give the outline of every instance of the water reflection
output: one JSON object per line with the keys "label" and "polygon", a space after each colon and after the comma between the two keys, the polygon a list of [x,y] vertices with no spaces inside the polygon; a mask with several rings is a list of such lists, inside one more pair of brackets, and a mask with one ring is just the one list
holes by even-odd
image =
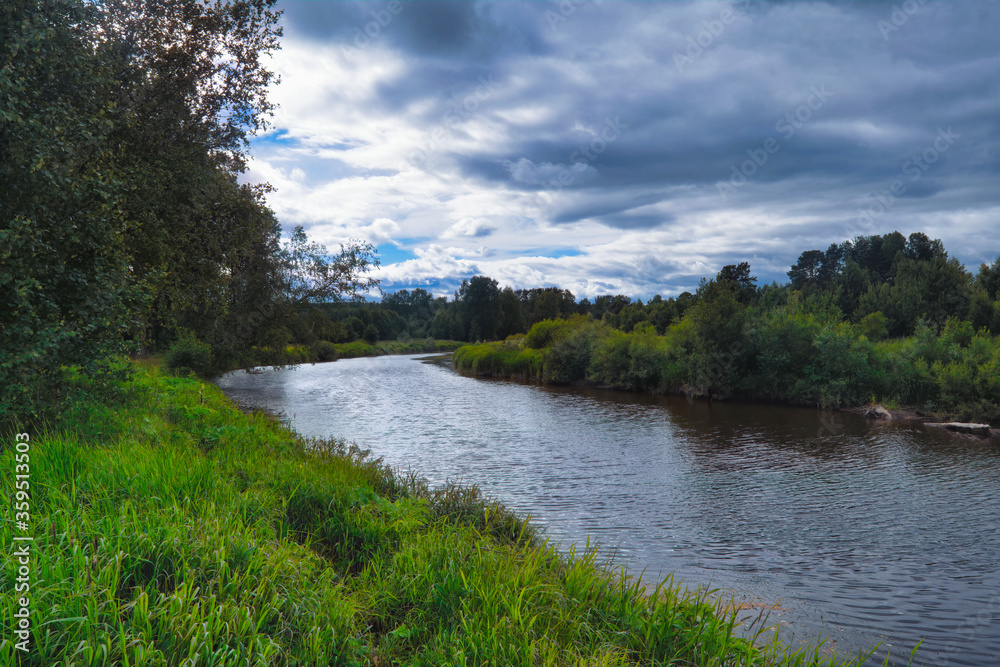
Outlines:
{"label": "water reflection", "polygon": [[988,665],[1000,654],[998,521],[1000,517],[1000,447],[909,424],[870,424],[857,415],[765,405],[699,402],[593,389],[540,387],[460,377],[448,368],[402,356],[342,361],[261,375],[233,374],[219,382],[232,397],[284,412],[304,435],[345,437],[371,447],[392,465],[411,469],[439,483],[451,478],[475,483],[520,511],[532,514],[556,541],[598,540],[634,573],[644,569],[651,582],[673,571],[688,585],[713,585],[781,604],[770,619],[783,624],[782,635],[813,641],[822,630],[840,651],[849,651],[881,641],[900,659],[924,635],[923,664]]}

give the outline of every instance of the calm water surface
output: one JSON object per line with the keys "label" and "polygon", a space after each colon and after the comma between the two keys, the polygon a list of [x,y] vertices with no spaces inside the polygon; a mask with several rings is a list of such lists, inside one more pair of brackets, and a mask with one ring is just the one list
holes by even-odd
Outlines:
{"label": "calm water surface", "polygon": [[235,372],[218,383],[235,400],[285,413],[302,435],[342,437],[371,448],[391,465],[415,471],[434,482],[457,480],[477,484],[488,494],[533,517],[555,541],[597,543],[615,555],[615,561],[652,583],[671,572],[688,587],[707,586],[730,591],[739,599],[780,605],[769,618],[793,644],[828,636],[827,646],[851,655],[880,641],[902,665],[918,640],[925,638],[915,665],[1000,666],[1000,444],[960,438],[914,424],[872,424],[854,415],[776,406],[703,402],[593,389],[542,387],[461,377],[442,363],[428,363],[411,356],[348,360],[256,375]]}

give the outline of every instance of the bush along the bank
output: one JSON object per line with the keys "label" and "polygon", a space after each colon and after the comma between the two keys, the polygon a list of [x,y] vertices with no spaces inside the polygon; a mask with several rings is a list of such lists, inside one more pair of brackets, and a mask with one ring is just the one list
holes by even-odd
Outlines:
{"label": "bush along the bank", "polygon": [[[397,474],[356,447],[335,441],[302,440],[265,414],[242,414],[214,387],[194,379],[163,376],[154,369],[138,370],[118,387],[117,398],[95,398],[87,385],[44,430],[30,433],[32,557],[28,652],[18,651],[13,640],[18,620],[10,613],[0,616],[0,664],[29,666],[126,664],[153,667],[187,664],[242,667],[249,665],[439,666],[444,665],[853,665],[811,653],[788,654],[774,642],[761,647],[737,636],[736,616],[706,596],[663,584],[650,594],[621,571],[599,566],[592,551],[560,554],[542,540],[531,525],[471,487],[430,488],[414,476]],[[14,591],[19,564],[8,548],[0,557],[0,587]],[[5,446],[0,456],[3,469],[14,470],[14,447]],[[3,475],[0,482],[5,498],[15,495],[14,475]],[[0,534],[5,544],[14,544],[14,523],[2,522]],[[5,433],[3,443],[14,443],[14,433]]]}
{"label": "bush along the bank", "polygon": [[307,363],[320,363],[352,358],[388,355],[451,352],[462,346],[462,342],[429,338],[404,341],[380,341],[373,344],[360,340],[347,343],[332,343],[323,339],[308,345],[304,344],[287,345],[280,349],[272,348],[251,348],[243,352],[238,361],[221,361],[213,357],[210,347],[199,341],[191,334],[186,334],[171,346],[164,358],[165,367],[174,374],[182,377],[192,373],[200,377],[207,378],[238,368],[247,368],[259,366],[289,366]]}
{"label": "bush along the bank", "polygon": [[620,389],[721,399],[733,397],[824,407],[856,406],[873,400],[911,406],[942,417],[1000,423],[1000,338],[984,329],[976,332],[968,321],[948,319],[938,332],[930,323],[921,323],[912,336],[886,340],[884,323],[877,312],[856,324],[843,321],[835,304],[793,296],[788,303],[772,308],[752,307],[712,313],[703,301],[659,335],[651,324],[637,324],[627,333],[586,317],[538,322],[526,336],[513,336],[504,341],[462,347],[454,354],[454,368],[467,375],[516,378],[557,383],[591,383]]}

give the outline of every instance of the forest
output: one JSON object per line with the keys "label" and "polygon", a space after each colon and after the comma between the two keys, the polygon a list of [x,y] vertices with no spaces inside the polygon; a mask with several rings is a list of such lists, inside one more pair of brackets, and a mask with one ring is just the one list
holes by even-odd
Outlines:
{"label": "forest", "polygon": [[737,398],[829,407],[852,407],[871,402],[914,407],[935,416],[997,422],[1000,418],[1000,258],[972,275],[936,241],[921,233],[893,234],[864,236],[821,250],[804,251],[788,273],[790,283],[758,286],[747,263],[725,266],[712,280],[703,280],[696,292],[666,299],[656,296],[645,304],[620,297],[599,317],[582,302],[574,315],[537,321],[523,334],[510,335],[502,342],[461,347],[453,358],[456,368],[470,375],[519,378],[555,383],[587,383],[616,388],[714,399]]}

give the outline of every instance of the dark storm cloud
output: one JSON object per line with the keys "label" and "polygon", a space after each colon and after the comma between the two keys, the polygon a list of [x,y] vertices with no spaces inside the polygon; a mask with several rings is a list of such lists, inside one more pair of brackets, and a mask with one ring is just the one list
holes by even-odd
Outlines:
{"label": "dark storm cloud", "polygon": [[[486,187],[546,200],[539,213],[552,223],[567,224],[590,220],[616,230],[659,230],[717,209],[771,208],[778,216],[811,216],[822,229],[809,235],[818,247],[857,233],[883,233],[914,217],[997,206],[1000,20],[997,3],[971,1],[654,3],[565,1],[559,2],[408,2],[386,23],[388,3],[284,3],[289,35],[351,46],[370,23],[383,21],[370,43],[396,51],[407,65],[377,84],[372,105],[407,116],[429,133],[445,125],[450,136],[466,136],[463,123],[448,124],[447,117],[486,78],[496,84],[488,97],[476,102],[475,117],[495,133],[464,144],[460,152],[445,146],[426,164]],[[901,180],[905,183],[887,211],[869,225],[857,222],[867,200]],[[807,233],[802,226],[776,224],[767,234],[786,239],[791,248]],[[997,252],[992,248],[955,248],[986,256]],[[942,133],[955,137],[944,147]]]}
{"label": "dark storm cloud", "polygon": [[458,58],[462,64],[468,64],[468,58],[487,59],[512,50],[535,52],[544,47],[532,12],[522,10],[517,6],[497,6],[474,2],[446,0],[399,0],[395,2],[314,2],[292,1],[282,3],[285,25],[292,36],[322,41],[334,40],[356,48],[363,48],[373,41],[384,41],[417,58],[435,58],[446,62],[448,58]]}

